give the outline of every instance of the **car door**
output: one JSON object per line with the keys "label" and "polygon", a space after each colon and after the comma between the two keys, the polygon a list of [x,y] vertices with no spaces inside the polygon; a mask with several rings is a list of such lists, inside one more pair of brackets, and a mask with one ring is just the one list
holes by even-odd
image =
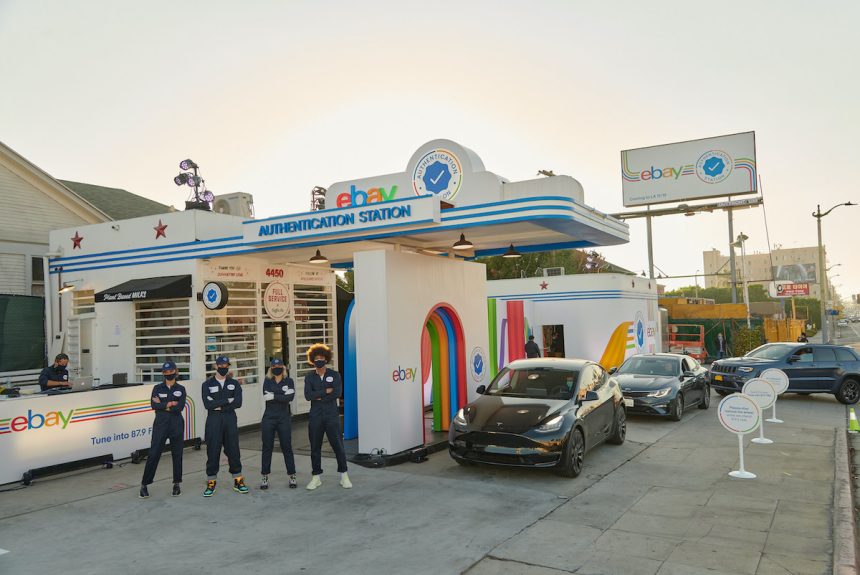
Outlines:
{"label": "car door", "polygon": [[698,377],[684,377],[684,373],[691,372],[695,373],[695,369],[692,364],[693,360],[690,358],[682,358],[681,363],[680,385],[685,401],[685,407],[695,404],[700,402],[702,396],[701,387],[701,383]]}
{"label": "car door", "polygon": [[789,391],[804,390],[812,390],[816,389],[814,385],[813,368],[812,370],[813,358],[812,346],[795,349],[790,357],[786,359],[785,365],[782,369],[789,378]]}
{"label": "car door", "polygon": [[[594,446],[602,441],[607,433],[606,429],[607,423],[605,390],[601,395],[601,388],[608,388],[605,384],[601,385],[601,374],[602,368],[594,364],[588,364],[583,369],[580,375],[580,382],[578,400],[580,404],[578,412],[578,418],[582,422],[585,433],[587,449]],[[590,401],[584,399],[589,390],[598,393],[598,398]],[[611,401],[608,409],[612,410]]]}
{"label": "car door", "polygon": [[816,390],[829,391],[833,389],[836,384],[841,378],[841,369],[838,363],[834,349],[828,346],[815,346],[813,349],[813,356],[812,375],[815,379]]}
{"label": "car door", "polygon": [[597,391],[599,398],[599,404],[596,411],[600,424],[600,439],[601,441],[607,438],[611,435],[614,423],[615,407],[612,387],[608,384],[610,379],[608,373],[599,365],[595,364],[591,366],[593,368],[595,385],[594,390]]}

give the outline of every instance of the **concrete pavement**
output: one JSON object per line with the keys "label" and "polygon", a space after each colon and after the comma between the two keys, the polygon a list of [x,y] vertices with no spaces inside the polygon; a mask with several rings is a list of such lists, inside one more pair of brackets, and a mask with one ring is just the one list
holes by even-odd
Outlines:
{"label": "concrete pavement", "polygon": [[[756,480],[734,480],[726,474],[737,467],[737,440],[716,421],[716,395],[710,411],[689,410],[682,423],[631,417],[627,444],[601,446],[587,456],[583,476],[571,480],[540,471],[457,466],[445,452],[433,454],[427,462],[380,469],[351,468],[354,490],[339,488],[332,459],[324,459],[324,486],[315,492],[289,489],[276,453],[272,488],[266,493],[255,488],[259,473],[259,452],[250,449],[254,439],[244,438],[243,458],[251,494],[232,493],[226,472],[214,498],[202,499],[204,453],[186,450],[184,495],[170,498],[169,459],[163,459],[149,500],[136,498],[142,466],[130,464],[40,481],[28,488],[0,493],[0,548],[10,551],[0,556],[0,573],[27,574],[61,569],[66,573],[395,573],[612,574],[746,574],[831,573],[834,561],[834,486],[836,437],[844,431],[846,409],[829,396],[786,396],[779,401],[778,414],[786,423],[764,428],[775,445],[746,445],[746,467],[758,475]],[[301,482],[309,479],[309,458],[297,457]]]}

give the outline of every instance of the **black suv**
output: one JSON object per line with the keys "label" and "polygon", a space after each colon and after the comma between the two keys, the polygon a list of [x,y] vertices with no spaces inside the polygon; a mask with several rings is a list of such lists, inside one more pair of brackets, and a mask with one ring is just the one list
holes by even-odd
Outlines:
{"label": "black suv", "polygon": [[852,405],[860,401],[860,357],[852,348],[845,346],[802,343],[771,343],[756,348],[743,357],[720,359],[712,364],[710,370],[710,384],[721,396],[740,391],[745,382],[757,376],[768,367],[782,369],[789,377],[789,391],[802,394],[817,393],[831,393],[842,403]]}

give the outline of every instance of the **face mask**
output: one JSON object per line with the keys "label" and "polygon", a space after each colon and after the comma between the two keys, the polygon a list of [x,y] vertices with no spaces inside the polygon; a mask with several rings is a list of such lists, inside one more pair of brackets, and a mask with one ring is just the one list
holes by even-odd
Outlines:
{"label": "face mask", "polygon": [[217,373],[222,376],[226,376],[227,375],[229,371],[229,367],[221,367],[217,368]]}
{"label": "face mask", "polygon": [[313,362],[315,367],[320,368],[326,367],[325,366],[327,362],[323,359],[318,359]]}
{"label": "face mask", "polygon": [[163,376],[164,381],[167,382],[175,381],[177,376],[176,374],[167,374]]}
{"label": "face mask", "polygon": [[274,368],[271,368],[272,374],[277,376],[282,374],[284,370],[284,368],[280,367],[276,368],[272,367]]}

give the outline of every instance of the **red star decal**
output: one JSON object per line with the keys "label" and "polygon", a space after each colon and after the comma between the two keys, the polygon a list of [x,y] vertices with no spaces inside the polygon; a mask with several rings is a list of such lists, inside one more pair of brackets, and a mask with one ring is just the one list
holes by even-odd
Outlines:
{"label": "red star decal", "polygon": [[163,224],[160,218],[157,226],[153,228],[156,232],[155,240],[161,237],[166,237],[166,233],[165,231],[168,226],[167,224]]}
{"label": "red star decal", "polygon": [[547,290],[548,286],[548,283],[544,281],[540,283],[541,290]]}
{"label": "red star decal", "polygon": [[81,249],[81,243],[84,238],[83,237],[79,235],[78,231],[76,231],[75,236],[69,239],[71,239],[73,243],[73,249]]}

